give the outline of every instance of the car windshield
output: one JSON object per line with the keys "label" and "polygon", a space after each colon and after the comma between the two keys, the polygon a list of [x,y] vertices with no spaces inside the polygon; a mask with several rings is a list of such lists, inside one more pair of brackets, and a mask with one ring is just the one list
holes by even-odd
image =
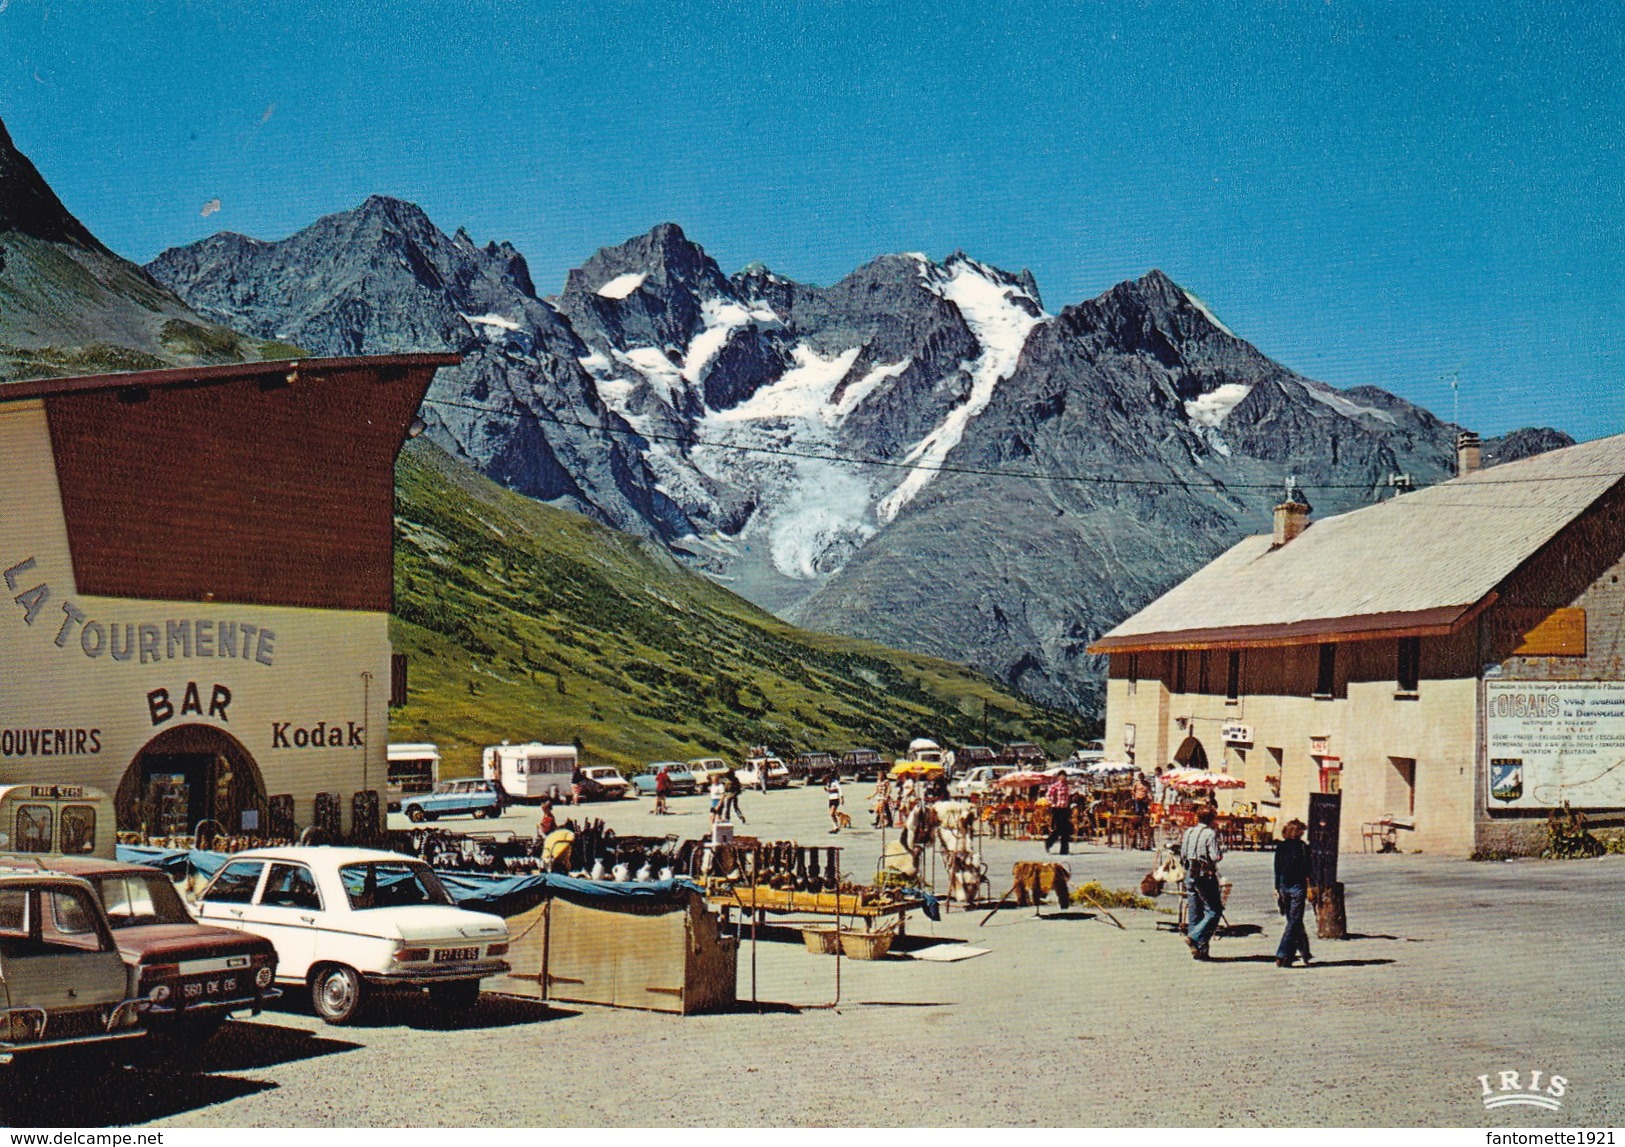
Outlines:
{"label": "car windshield", "polygon": [[95,878],[94,882],[113,929],[160,924],[191,924],[193,920],[166,874],[155,872],[151,874],[114,874]]}
{"label": "car windshield", "polygon": [[428,865],[406,861],[380,861],[340,866],[339,874],[351,908],[358,911],[382,908],[423,905],[452,905],[451,899]]}

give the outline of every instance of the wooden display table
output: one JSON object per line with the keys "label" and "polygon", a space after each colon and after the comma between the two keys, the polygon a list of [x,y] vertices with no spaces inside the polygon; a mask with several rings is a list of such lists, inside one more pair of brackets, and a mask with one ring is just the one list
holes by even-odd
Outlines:
{"label": "wooden display table", "polygon": [[854,893],[813,892],[778,889],[765,886],[736,886],[729,890],[715,889],[707,893],[708,904],[720,911],[737,910],[742,918],[754,913],[758,923],[765,922],[766,913],[860,918],[870,925],[878,918],[894,915],[899,916],[898,933],[902,933],[906,924],[906,912],[923,904],[920,899],[887,899],[870,889]]}

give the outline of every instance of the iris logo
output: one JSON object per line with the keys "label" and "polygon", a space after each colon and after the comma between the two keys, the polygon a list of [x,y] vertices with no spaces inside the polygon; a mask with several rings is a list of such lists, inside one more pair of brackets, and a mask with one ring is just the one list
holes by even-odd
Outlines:
{"label": "iris logo", "polygon": [[1517,1105],[1536,1107],[1557,1112],[1562,1106],[1561,1099],[1566,1094],[1568,1081],[1561,1075],[1547,1075],[1537,1070],[1524,1074],[1517,1071],[1502,1071],[1476,1077],[1481,1086],[1483,1105],[1487,1111]]}

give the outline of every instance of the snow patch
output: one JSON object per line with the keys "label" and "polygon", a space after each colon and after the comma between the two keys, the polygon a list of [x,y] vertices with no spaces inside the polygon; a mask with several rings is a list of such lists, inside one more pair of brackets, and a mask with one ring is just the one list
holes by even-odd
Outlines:
{"label": "snow patch", "polygon": [[860,344],[832,358],[824,358],[805,344],[799,344],[791,351],[794,365],[772,384],[759,390],[747,401],[726,411],[717,412],[713,417],[724,422],[741,422],[768,419],[798,419],[829,423],[828,404],[834,389],[849,371],[863,349]]}
{"label": "snow patch", "polygon": [[589,374],[598,379],[607,379],[612,373],[612,365],[609,359],[600,351],[594,350],[586,356],[579,357],[577,361]]}
{"label": "snow patch", "polygon": [[596,292],[601,297],[616,300],[623,300],[639,289],[647,279],[647,273],[638,272],[633,274],[629,272],[615,277],[598,288]]}
{"label": "snow patch", "polygon": [[690,340],[681,374],[690,383],[702,382],[708,366],[727,344],[736,331],[752,326],[773,327],[781,325],[777,315],[759,302],[748,306],[726,299],[704,299],[700,307],[704,328]]}
{"label": "snow patch", "polygon": [[832,411],[826,407],[825,414],[826,421],[840,421],[858,407],[886,379],[899,376],[912,365],[912,357],[896,363],[877,366],[860,380],[845,389],[837,406]]}
{"label": "snow patch", "polygon": [[1187,417],[1197,424],[1217,429],[1231,412],[1251,391],[1251,385],[1240,383],[1224,384],[1205,394],[1185,402],[1184,406]]}
{"label": "snow patch", "polygon": [[1206,305],[1202,300],[1189,291],[1181,288],[1182,293],[1189,303],[1201,313],[1208,321],[1225,334],[1233,338],[1237,337],[1232,330],[1225,325]]}
{"label": "snow patch", "polygon": [[934,477],[950,452],[959,444],[970,421],[986,408],[999,384],[1013,373],[1024,345],[1034,328],[1048,319],[1029,293],[991,268],[968,259],[952,259],[948,268],[921,268],[928,287],[955,305],[982,349],[978,358],[967,365],[972,380],[971,395],[911,450],[905,459],[916,466],[877,506],[877,516],[882,523],[889,523]]}
{"label": "snow patch", "polygon": [[681,370],[660,349],[645,346],[633,348],[627,351],[613,351],[615,359],[634,370],[652,383],[659,385],[669,396],[674,397],[685,388]]}
{"label": "snow patch", "polygon": [[520,323],[500,315],[492,313],[477,316],[460,313],[460,317],[472,325],[478,325],[494,327],[509,331],[516,331],[520,329]]}
{"label": "snow patch", "polygon": [[1392,425],[1397,425],[1397,420],[1390,412],[1356,403],[1331,388],[1322,389],[1314,385],[1305,385],[1304,389],[1313,398],[1347,417],[1356,418],[1364,416],[1374,418]]}

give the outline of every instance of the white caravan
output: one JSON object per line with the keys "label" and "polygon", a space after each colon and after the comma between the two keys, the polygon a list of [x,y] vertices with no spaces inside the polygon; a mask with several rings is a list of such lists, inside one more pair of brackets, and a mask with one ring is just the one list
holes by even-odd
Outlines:
{"label": "white caravan", "polygon": [[510,799],[521,801],[568,800],[571,794],[571,778],[578,765],[577,751],[573,745],[560,745],[533,742],[519,745],[505,744],[485,748],[482,754],[482,772],[485,779],[495,781]]}

